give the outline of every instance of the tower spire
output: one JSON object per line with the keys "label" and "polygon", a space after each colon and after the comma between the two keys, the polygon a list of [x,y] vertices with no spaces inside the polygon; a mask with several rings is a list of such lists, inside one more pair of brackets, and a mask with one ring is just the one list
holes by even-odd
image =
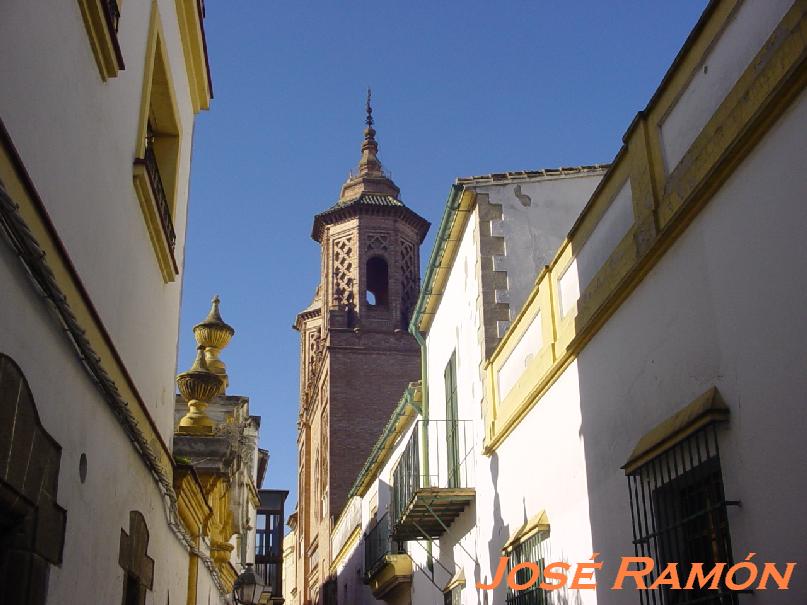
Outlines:
{"label": "tower spire", "polygon": [[374,121],[372,114],[372,104],[371,106],[372,94],[371,90],[368,86],[366,106],[366,127],[364,131],[364,141],[361,148],[362,154],[359,166],[359,176],[383,176],[383,170],[380,162],[377,156],[378,146],[375,137],[376,131],[373,127]]}
{"label": "tower spire", "polygon": [[361,147],[361,156],[358,168],[358,174],[353,173],[342,187],[339,203],[344,203],[358,199],[363,194],[387,195],[396,198],[399,194],[399,190],[392,180],[385,174],[381,163],[378,157],[378,144],[376,140],[375,120],[373,116],[372,99],[372,90],[368,86],[365,108],[365,122],[364,137]]}
{"label": "tower spire", "polygon": [[367,91],[366,110],[366,114],[367,114],[365,122],[368,127],[372,127],[374,121],[372,115],[372,106],[371,104],[372,92],[369,86]]}

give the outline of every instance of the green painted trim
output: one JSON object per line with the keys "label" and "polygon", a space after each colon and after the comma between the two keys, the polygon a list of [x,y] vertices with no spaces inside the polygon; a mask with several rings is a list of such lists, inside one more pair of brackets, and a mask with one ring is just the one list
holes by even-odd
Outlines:
{"label": "green painted trim", "polygon": [[425,306],[427,297],[431,295],[434,282],[436,269],[443,260],[445,250],[459,207],[459,201],[464,190],[464,186],[454,183],[451,188],[441,220],[426,270],[426,272],[416,305],[409,324],[409,330],[417,339],[418,328]]}

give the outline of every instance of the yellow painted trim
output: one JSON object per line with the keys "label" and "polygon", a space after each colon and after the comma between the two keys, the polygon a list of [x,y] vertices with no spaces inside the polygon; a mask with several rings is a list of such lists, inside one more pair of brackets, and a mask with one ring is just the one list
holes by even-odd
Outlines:
{"label": "yellow painted trim", "polygon": [[351,533],[333,560],[330,566],[330,573],[332,574],[336,573],[336,570],[345,557],[354,549],[359,540],[361,533],[361,527],[357,526]]}
{"label": "yellow painted trim", "polygon": [[442,590],[443,594],[450,592],[456,588],[464,588],[466,584],[466,580],[464,572],[464,568],[460,567],[455,573]]}
{"label": "yellow painted trim", "polygon": [[476,192],[471,189],[464,189],[461,194],[455,220],[451,226],[442,257],[440,263],[435,268],[435,276],[432,283],[432,289],[428,294],[418,327],[422,332],[427,333],[444,294],[448,279],[461,242],[464,231],[476,205]]}
{"label": "yellow painted trim", "polygon": [[385,563],[369,577],[369,586],[374,597],[378,598],[382,598],[393,589],[401,584],[411,582],[411,577],[413,573],[413,564],[412,560],[408,554],[389,554],[385,556]]}
{"label": "yellow painted trim", "polygon": [[[150,112],[154,106],[161,117],[163,129],[168,133],[157,137],[158,145],[165,147],[163,153],[167,160],[159,168],[165,190],[172,220],[176,217],[176,210],[179,185],[178,171],[183,135],[173,78],[171,74],[164,32],[157,1],[152,0],[146,48],[144,69],[133,170],[133,182],[159,269],[165,283],[173,282],[178,274],[176,261],[163,231],[156,200],[153,195],[148,176],[141,161],[145,154],[148,123]],[[165,86],[166,94],[157,94],[153,89],[155,73],[160,57],[159,66],[166,79]]]}
{"label": "yellow painted trim", "polygon": [[177,498],[177,508],[180,519],[188,533],[195,538],[203,534],[206,525],[212,514],[212,510],[206,499],[202,486],[191,471],[179,468],[174,473],[174,488]]}
{"label": "yellow painted trim", "polygon": [[100,364],[117,387],[122,398],[126,401],[145,442],[151,445],[157,466],[168,480],[173,481],[173,460],[162,437],[157,431],[133,386],[122,363],[108,342],[103,325],[95,319],[92,311],[86,303],[79,284],[73,279],[69,258],[62,255],[59,244],[52,238],[46,217],[41,214],[37,205],[29,196],[21,176],[16,170],[10,151],[0,144],[0,177],[9,195],[19,205],[19,213],[41,248],[57,283],[90,344],[98,356]]}
{"label": "yellow painted trim", "polygon": [[513,550],[517,546],[539,532],[550,532],[550,524],[546,512],[543,510],[532,517],[512,534],[502,548],[502,553],[507,553]]}
{"label": "yellow painted trim", "polygon": [[[542,272],[526,304],[484,367],[486,434],[484,452],[490,455],[525,417],[578,354],[665,253],[765,133],[807,84],[807,0],[796,1],[687,151],[680,163],[667,175],[664,168],[657,125],[690,80],[674,70],[690,73],[699,66],[737,4],[732,0],[717,3],[700,28],[647,110],[632,123],[621,151],[548,268]],[[577,303],[561,318],[558,306],[558,279],[586,242],[626,180],[630,180],[635,223],[577,299]],[[545,338],[553,337],[525,370],[523,377],[504,400],[499,402],[495,376],[537,312],[541,311]]]}
{"label": "yellow painted trim", "polygon": [[205,45],[203,25],[199,12],[198,0],[176,0],[176,7],[182,45],[194,113],[209,109],[211,97],[207,63],[205,52]]}
{"label": "yellow painted trim", "polygon": [[716,387],[711,388],[673,415],[653,428],[639,439],[623,468],[627,476],[633,473],[649,461],[676,445],[701,428],[713,423],[727,421],[729,417],[730,411],[721,398]]}
{"label": "yellow painted trim", "polygon": [[105,14],[100,0],[77,0],[88,37],[91,49],[101,77],[105,81],[118,75],[118,70],[123,68],[123,62],[119,60],[119,48],[113,39],[107,24]]}
{"label": "yellow painted trim", "polygon": [[133,167],[133,183],[135,191],[145,222],[148,233],[156,258],[161,275],[165,283],[169,283],[175,281],[177,274],[174,257],[163,229],[162,224],[157,208],[157,202],[154,197],[150,181],[144,165],[136,162]]}
{"label": "yellow painted trim", "polygon": [[[202,486],[192,471],[184,468],[176,468],[174,478],[174,488],[177,498],[177,510],[180,521],[193,541],[194,546],[198,548],[202,537],[206,535],[207,522],[212,515],[212,510],[206,501]],[[187,605],[196,605],[198,581],[199,557],[191,552],[188,561],[188,582]]]}

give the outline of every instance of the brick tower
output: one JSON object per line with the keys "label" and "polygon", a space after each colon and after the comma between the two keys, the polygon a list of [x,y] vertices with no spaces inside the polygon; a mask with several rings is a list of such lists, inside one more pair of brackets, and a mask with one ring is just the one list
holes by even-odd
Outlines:
{"label": "brick tower", "polygon": [[378,158],[370,99],[368,91],[366,126],[358,169],[342,186],[338,202],[315,217],[311,237],[321,245],[321,278],[312,303],[296,317],[295,327],[300,333],[300,411],[298,425],[298,541],[296,547],[299,603],[319,603],[325,598],[330,562],[330,539],[332,527],[344,507],[350,489],[407,384],[420,375],[420,349],[406,328],[419,291],[419,249],[430,223],[401,203],[399,187],[386,175]]}

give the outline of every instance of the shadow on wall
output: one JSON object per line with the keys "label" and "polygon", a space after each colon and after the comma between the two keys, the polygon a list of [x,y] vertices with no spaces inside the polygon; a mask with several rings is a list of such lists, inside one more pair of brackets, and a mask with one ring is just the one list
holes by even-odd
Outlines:
{"label": "shadow on wall", "polygon": [[[493,452],[490,458],[489,467],[494,496],[492,509],[493,521],[491,528],[491,534],[488,538],[488,555],[490,564],[495,567],[501,555],[501,549],[509,534],[509,526],[505,524],[502,515],[498,483],[499,477],[499,458],[497,452]],[[493,590],[484,590],[475,587],[480,583],[490,583],[492,570],[488,569],[483,573],[478,559],[475,564],[474,581],[474,588],[477,592],[477,602],[486,605],[505,602],[505,588],[501,585]]]}

